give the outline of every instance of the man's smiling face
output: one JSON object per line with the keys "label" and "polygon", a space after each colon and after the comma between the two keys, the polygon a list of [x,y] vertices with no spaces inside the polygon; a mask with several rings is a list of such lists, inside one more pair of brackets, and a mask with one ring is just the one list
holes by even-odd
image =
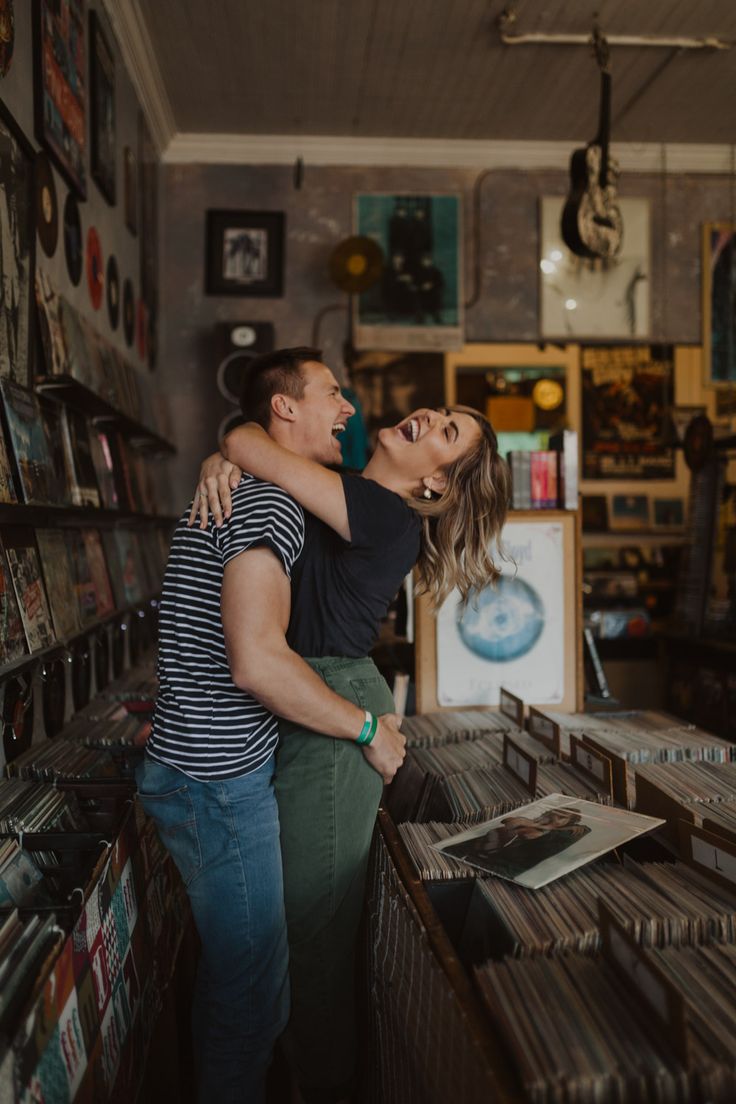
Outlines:
{"label": "man's smiling face", "polygon": [[299,453],[322,464],[340,464],[342,457],[341,445],[336,435],[346,428],[348,418],[355,414],[355,409],[343,396],[338,383],[331,370],[324,364],[311,360],[301,365],[304,388],[303,398],[295,404],[295,410],[298,414]]}

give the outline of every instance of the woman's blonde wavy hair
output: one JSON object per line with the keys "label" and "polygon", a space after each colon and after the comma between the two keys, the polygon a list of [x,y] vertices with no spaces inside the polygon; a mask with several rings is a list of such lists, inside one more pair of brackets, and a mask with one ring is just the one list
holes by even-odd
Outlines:
{"label": "woman's blonde wavy hair", "polygon": [[408,504],[422,516],[422,545],[417,565],[420,578],[418,593],[428,593],[436,609],[453,589],[457,588],[465,604],[472,593],[496,581],[501,572],[492,554],[504,559],[499,536],[507,515],[511,485],[509,467],[499,454],[497,438],[489,421],[475,410],[457,405],[453,410],[471,415],[481,428],[480,440],[445,470],[447,485],[443,492],[431,500],[415,499]]}

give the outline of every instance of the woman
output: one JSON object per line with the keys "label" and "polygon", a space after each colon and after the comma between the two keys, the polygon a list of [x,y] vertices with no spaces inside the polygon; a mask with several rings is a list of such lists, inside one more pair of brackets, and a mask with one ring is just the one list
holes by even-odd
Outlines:
{"label": "woman", "polygon": [[[499,576],[490,548],[499,538],[507,507],[510,480],[490,424],[476,411],[460,408],[417,411],[394,427],[380,429],[374,454],[361,475],[339,474],[284,449],[252,422],[233,431],[224,441],[223,453],[234,469],[217,455],[203,464],[197,497],[203,527],[207,525],[207,504],[217,518],[230,504],[226,485],[236,486],[243,470],[282,487],[308,510],[305,545],[292,573],[292,609],[287,642],[318,671],[331,688],[375,715],[393,711],[391,692],[367,656],[377,637],[380,622],[407,572],[417,563],[421,588],[438,605],[455,586],[464,599]],[[285,1045],[306,1101],[336,1101],[348,1094],[356,1059],[353,989],[354,942],[362,909],[367,859],[383,782],[354,743],[328,739],[283,723],[275,779],[281,830],[292,993],[292,1014]]]}

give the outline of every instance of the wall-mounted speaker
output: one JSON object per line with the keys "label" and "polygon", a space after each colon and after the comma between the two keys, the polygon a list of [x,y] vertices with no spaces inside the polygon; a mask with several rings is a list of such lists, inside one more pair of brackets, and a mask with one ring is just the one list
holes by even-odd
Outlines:
{"label": "wall-mounted speaker", "polygon": [[274,350],[275,336],[273,323],[264,322],[232,322],[215,325],[215,349],[217,361],[216,379],[218,391],[230,406],[221,421],[218,430],[218,441],[244,420],[239,405],[242,389],[251,362],[255,357]]}

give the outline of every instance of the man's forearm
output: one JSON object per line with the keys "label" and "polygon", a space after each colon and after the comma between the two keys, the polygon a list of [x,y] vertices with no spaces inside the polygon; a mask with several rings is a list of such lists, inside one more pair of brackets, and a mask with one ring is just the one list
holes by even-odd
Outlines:
{"label": "man's forearm", "polygon": [[364,710],[332,691],[304,660],[285,644],[281,647],[260,648],[257,654],[244,657],[243,675],[234,674],[236,683],[272,712],[299,725],[335,738],[355,740],[360,733],[364,720]]}

